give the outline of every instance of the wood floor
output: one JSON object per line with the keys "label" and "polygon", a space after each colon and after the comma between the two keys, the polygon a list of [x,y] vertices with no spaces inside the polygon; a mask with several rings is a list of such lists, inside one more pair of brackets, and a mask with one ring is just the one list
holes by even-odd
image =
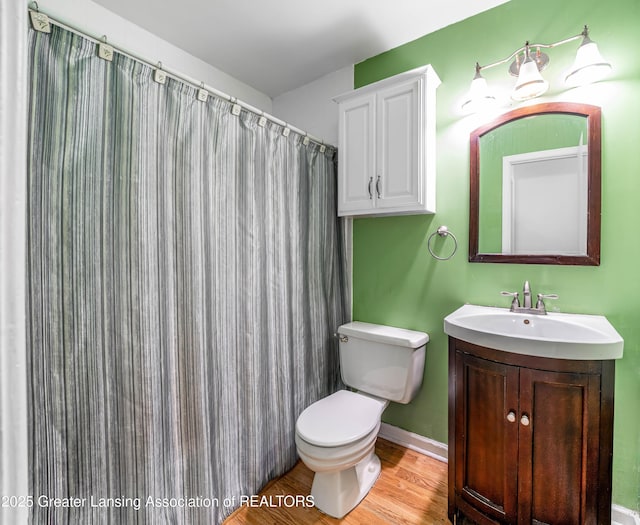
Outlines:
{"label": "wood floor", "polygon": [[[223,525],[303,525],[320,524],[371,525],[425,525],[448,524],[447,513],[447,464],[379,438],[375,450],[381,461],[382,469],[380,477],[365,499],[352,511],[341,519],[331,518],[313,507],[307,508],[301,506],[288,508],[283,505],[269,507],[241,507],[225,521]],[[298,462],[294,468],[283,476],[269,483],[259,495],[272,496],[271,501],[278,501],[276,495],[309,495],[313,474],[302,462]]]}

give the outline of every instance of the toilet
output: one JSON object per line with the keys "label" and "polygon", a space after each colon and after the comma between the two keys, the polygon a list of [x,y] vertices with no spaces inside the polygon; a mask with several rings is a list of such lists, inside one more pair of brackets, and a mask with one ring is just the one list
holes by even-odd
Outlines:
{"label": "toilet", "polygon": [[295,439],[298,454],[307,467],[315,472],[311,492],[316,508],[333,517],[341,518],[353,509],[367,494],[378,478],[381,468],[380,461],[374,452],[382,414],[390,401],[406,404],[414,398],[422,383],[426,347],[429,337],[427,333],[361,322],[351,322],[338,328],[341,376],[345,385],[355,390],[341,390],[315,402],[304,410],[297,419]]}

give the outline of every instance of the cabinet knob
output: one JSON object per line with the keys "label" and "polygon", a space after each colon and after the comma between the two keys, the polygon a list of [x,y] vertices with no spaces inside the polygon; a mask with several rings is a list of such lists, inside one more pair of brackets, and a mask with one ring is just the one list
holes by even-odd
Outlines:
{"label": "cabinet knob", "polygon": [[509,411],[509,412],[506,417],[508,421],[512,423],[516,421],[516,415],[514,411]]}
{"label": "cabinet knob", "polygon": [[380,198],[381,198],[381,189],[380,185],[381,181],[381,176],[379,175],[377,176],[376,185],[376,189],[377,197]]}
{"label": "cabinet knob", "polygon": [[529,416],[527,414],[523,414],[521,418],[521,424],[524,426],[529,426],[530,422]]}
{"label": "cabinet knob", "polygon": [[369,199],[371,200],[373,199],[372,186],[373,181],[373,177],[370,177],[369,180],[368,187]]}

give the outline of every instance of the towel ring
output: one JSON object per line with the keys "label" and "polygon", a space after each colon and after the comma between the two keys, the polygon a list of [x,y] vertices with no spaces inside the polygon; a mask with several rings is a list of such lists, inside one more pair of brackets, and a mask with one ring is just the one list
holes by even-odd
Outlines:
{"label": "towel ring", "polygon": [[[455,254],[458,248],[458,244],[456,236],[452,232],[448,230],[447,226],[443,225],[430,235],[427,242],[427,246],[428,250],[432,257],[438,260],[448,260],[452,258]],[[452,252],[449,256],[445,257],[441,257],[436,255],[433,251],[431,247],[431,242],[433,238],[436,234],[443,237],[451,236],[454,242],[454,247]]]}

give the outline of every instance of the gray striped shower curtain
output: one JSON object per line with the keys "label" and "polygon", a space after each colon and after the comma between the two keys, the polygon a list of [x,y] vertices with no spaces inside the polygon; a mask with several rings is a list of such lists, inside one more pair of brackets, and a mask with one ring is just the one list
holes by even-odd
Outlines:
{"label": "gray striped shower curtain", "polygon": [[31,523],[38,524],[217,524],[269,480],[292,467],[296,460],[294,428],[297,415],[313,401],[335,390],[339,384],[337,346],[332,334],[346,315],[341,231],[335,208],[335,165],[331,148],[324,152],[295,133],[285,136],[282,127],[246,111],[234,116],[230,102],[211,97],[205,102],[198,101],[196,88],[169,78],[164,86],[153,81],[153,68],[117,53],[112,63],[98,57],[94,42],[54,25],[52,34],[29,32],[30,80],[28,215],[28,312]]}

